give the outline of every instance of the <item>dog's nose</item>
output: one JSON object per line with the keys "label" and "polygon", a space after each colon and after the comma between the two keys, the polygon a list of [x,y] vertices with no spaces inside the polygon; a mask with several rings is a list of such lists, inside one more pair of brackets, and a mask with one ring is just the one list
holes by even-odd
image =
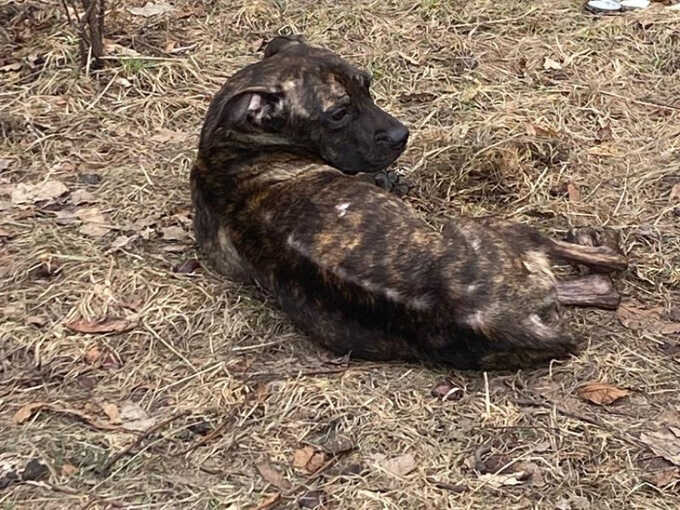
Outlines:
{"label": "dog's nose", "polygon": [[398,124],[388,129],[379,131],[376,134],[375,139],[377,143],[385,143],[394,148],[402,148],[408,140],[409,132],[407,128],[401,124]]}

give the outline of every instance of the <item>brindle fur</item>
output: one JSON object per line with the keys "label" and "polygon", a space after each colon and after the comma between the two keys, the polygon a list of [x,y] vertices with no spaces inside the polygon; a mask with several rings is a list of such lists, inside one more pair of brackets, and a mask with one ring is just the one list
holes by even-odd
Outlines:
{"label": "brindle fur", "polygon": [[[267,46],[264,59],[235,74],[212,100],[201,135],[198,157],[191,174],[196,238],[204,256],[214,268],[233,279],[254,280],[273,294],[287,315],[314,340],[336,353],[377,360],[402,359],[428,359],[462,368],[511,368],[565,356],[577,347],[573,337],[562,330],[558,316],[555,280],[547,258],[553,243],[528,227],[486,219],[461,219],[440,233],[428,226],[400,198],[348,173],[383,170],[403,152],[403,144],[385,143],[385,132],[399,132],[404,127],[374,104],[368,91],[369,77],[334,54],[293,39],[277,38]],[[345,102],[351,118],[342,126],[329,125],[328,115]]]}

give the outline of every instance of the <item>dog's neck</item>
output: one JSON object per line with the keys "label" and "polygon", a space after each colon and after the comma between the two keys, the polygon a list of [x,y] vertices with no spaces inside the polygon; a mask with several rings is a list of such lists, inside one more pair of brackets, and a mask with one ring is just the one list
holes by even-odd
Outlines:
{"label": "dog's neck", "polygon": [[232,188],[238,188],[269,185],[293,178],[299,175],[327,165],[318,157],[301,152],[284,150],[279,147],[260,147],[247,149],[236,146],[226,148],[221,147],[219,153],[206,156],[199,153],[194,166],[194,172],[209,186],[228,186]]}

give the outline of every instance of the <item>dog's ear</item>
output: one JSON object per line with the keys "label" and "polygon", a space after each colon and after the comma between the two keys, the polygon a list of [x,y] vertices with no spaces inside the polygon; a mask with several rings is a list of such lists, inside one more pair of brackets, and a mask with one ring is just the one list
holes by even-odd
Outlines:
{"label": "dog's ear", "polygon": [[221,123],[244,128],[255,128],[259,130],[277,130],[285,120],[284,101],[283,96],[280,92],[249,90],[240,93],[229,101],[223,110]]}
{"label": "dog's ear", "polygon": [[219,143],[222,138],[230,138],[237,133],[248,135],[279,131],[286,121],[283,92],[258,87],[245,89],[214,105],[214,110],[209,111],[201,133],[200,149],[204,151]]}
{"label": "dog's ear", "polygon": [[286,120],[283,92],[277,90],[261,87],[254,87],[245,89],[216,104],[214,110],[208,114],[201,136],[202,144],[212,145],[229,132],[252,133],[272,132],[280,130]]}
{"label": "dog's ear", "polygon": [[221,108],[217,125],[223,127],[244,130],[255,130],[262,131],[277,130],[285,120],[284,98],[281,92],[269,89],[265,90],[257,88],[241,91],[229,99]]}
{"label": "dog's ear", "polygon": [[264,58],[268,58],[296,45],[305,44],[304,39],[302,35],[295,35],[293,36],[279,36],[271,40],[266,46],[264,52]]}

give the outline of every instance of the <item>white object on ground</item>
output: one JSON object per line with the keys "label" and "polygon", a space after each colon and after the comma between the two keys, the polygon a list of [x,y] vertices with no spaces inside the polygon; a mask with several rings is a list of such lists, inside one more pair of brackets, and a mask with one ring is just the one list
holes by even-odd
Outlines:
{"label": "white object on ground", "polygon": [[650,0],[622,0],[620,3],[622,8],[627,9],[644,9],[650,6]]}
{"label": "white object on ground", "polygon": [[621,9],[621,2],[614,0],[590,0],[587,4],[588,7],[595,10],[604,11],[616,11]]}

